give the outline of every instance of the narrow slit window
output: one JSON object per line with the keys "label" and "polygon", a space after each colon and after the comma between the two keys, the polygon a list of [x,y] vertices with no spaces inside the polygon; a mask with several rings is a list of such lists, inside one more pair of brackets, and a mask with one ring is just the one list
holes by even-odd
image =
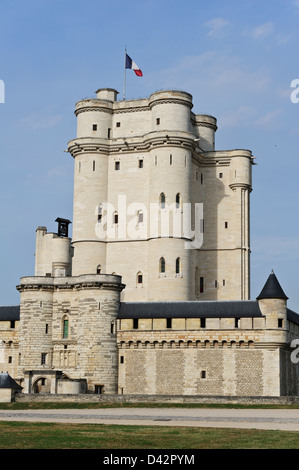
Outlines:
{"label": "narrow slit window", "polygon": [[200,321],[200,326],[201,328],[205,328],[206,326],[206,318],[201,318]]}
{"label": "narrow slit window", "polygon": [[171,329],[172,327],[172,318],[167,318],[167,326],[166,324],[167,328],[167,329]]}
{"label": "narrow slit window", "polygon": [[165,208],[165,204],[166,200],[165,195],[164,193],[161,193],[160,198],[160,208],[163,209]]}
{"label": "narrow slit window", "polygon": [[156,125],[160,125],[160,118],[156,118]]}
{"label": "narrow slit window", "polygon": [[165,273],[166,265],[164,257],[160,258],[160,273]]}
{"label": "narrow slit window", "polygon": [[175,270],[176,274],[180,274],[181,270],[181,262],[180,258],[178,258],[176,259],[176,263]]}
{"label": "narrow slit window", "polygon": [[203,293],[204,291],[204,278],[202,277],[200,277],[200,293]]}
{"label": "narrow slit window", "polygon": [[94,160],[93,162],[93,170],[94,172],[96,167],[96,163]]}
{"label": "narrow slit window", "polygon": [[121,162],[117,161],[115,163],[115,170],[119,170],[120,168],[120,163]]}
{"label": "narrow slit window", "polygon": [[138,329],[138,319],[134,318],[133,321],[133,329]]}
{"label": "narrow slit window", "polygon": [[69,323],[68,319],[64,319],[63,322],[63,338],[68,338],[69,328]]}
{"label": "narrow slit window", "polygon": [[138,165],[140,169],[143,168],[143,161],[144,160],[140,159],[139,158]]}
{"label": "narrow slit window", "polygon": [[144,212],[140,211],[138,213],[138,223],[143,223],[144,218],[143,217],[143,213]]}
{"label": "narrow slit window", "polygon": [[102,208],[101,204],[98,208],[98,222],[101,223],[102,219]]}

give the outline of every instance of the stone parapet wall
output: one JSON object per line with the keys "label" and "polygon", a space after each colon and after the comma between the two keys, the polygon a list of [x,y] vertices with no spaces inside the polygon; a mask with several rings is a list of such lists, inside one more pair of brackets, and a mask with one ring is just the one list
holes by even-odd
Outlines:
{"label": "stone parapet wall", "polygon": [[15,399],[16,402],[30,403],[35,402],[45,402],[86,403],[100,403],[123,404],[128,403],[161,404],[159,403],[168,404],[216,404],[270,405],[295,405],[299,404],[299,396],[268,397],[236,396],[193,396],[171,395],[156,396],[142,395],[116,395],[112,394],[106,395],[95,395],[89,394],[75,395],[55,394],[57,395],[27,394],[16,394]]}

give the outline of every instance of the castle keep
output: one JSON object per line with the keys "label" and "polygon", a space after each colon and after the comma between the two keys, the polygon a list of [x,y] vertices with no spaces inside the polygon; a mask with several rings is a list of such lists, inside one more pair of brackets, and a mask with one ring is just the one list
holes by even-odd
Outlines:
{"label": "castle keep", "polygon": [[166,395],[243,396],[299,395],[298,367],[291,359],[291,342],[299,336],[299,315],[287,308],[287,297],[274,273],[270,274],[257,300],[250,300],[250,197],[254,159],[250,150],[215,150],[216,118],[194,113],[191,94],[181,91],[158,91],[146,99],[118,101],[116,89],[98,89],[96,98],[80,100],[76,105],[77,137],[68,143],[68,151],[74,161],[74,187],[73,220],[57,218],[57,233],[49,233],[43,225],[36,229],[35,276],[22,278],[17,288],[20,293],[20,307],[0,307],[0,368],[8,372],[23,388],[23,393],[86,393]]}

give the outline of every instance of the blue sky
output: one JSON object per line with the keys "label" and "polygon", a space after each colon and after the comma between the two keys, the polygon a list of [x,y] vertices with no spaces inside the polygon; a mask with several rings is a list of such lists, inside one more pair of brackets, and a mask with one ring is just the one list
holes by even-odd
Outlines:
{"label": "blue sky", "polygon": [[256,298],[273,268],[289,299],[288,306],[299,313],[299,245],[298,176],[299,104],[291,101],[291,82],[299,77],[299,62],[297,52],[299,40],[299,0],[204,1],[200,0],[117,0],[111,1],[90,0],[2,0],[0,12],[0,78],[5,84],[5,103],[0,103],[1,177],[1,240],[0,305],[19,304],[19,295],[15,288],[21,276],[34,275],[35,229],[43,224],[51,231],[56,231],[56,217],[72,218],[73,176],[73,160],[65,151],[68,141],[76,136],[75,102],[85,97],[95,97],[95,90],[104,87],[117,88],[122,99],[124,68],[124,47],[145,75],[138,79],[133,72],[127,71],[126,99],[146,97],[157,90],[173,88],[188,91],[193,95],[194,112],[211,114],[217,118],[219,128],[216,135],[216,150],[243,148],[252,150],[257,162],[253,169],[253,191],[251,195],[251,298]]}

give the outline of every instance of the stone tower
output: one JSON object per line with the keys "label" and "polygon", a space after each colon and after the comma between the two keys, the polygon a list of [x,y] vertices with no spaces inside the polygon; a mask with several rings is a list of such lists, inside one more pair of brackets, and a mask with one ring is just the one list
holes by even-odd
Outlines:
{"label": "stone tower", "polygon": [[72,275],[103,273],[115,273],[122,276],[126,288],[121,299],[126,301],[193,300],[245,300],[249,298],[249,258],[250,254],[249,231],[249,197],[251,189],[251,168],[254,160],[249,150],[215,151],[216,119],[211,116],[194,114],[191,94],[181,91],[162,91],[153,93],[149,98],[129,101],[117,101],[117,91],[113,89],[99,89],[95,99],[80,100],[76,105],[77,137],[69,142],[68,149],[74,160],[73,258],[72,263]]}

